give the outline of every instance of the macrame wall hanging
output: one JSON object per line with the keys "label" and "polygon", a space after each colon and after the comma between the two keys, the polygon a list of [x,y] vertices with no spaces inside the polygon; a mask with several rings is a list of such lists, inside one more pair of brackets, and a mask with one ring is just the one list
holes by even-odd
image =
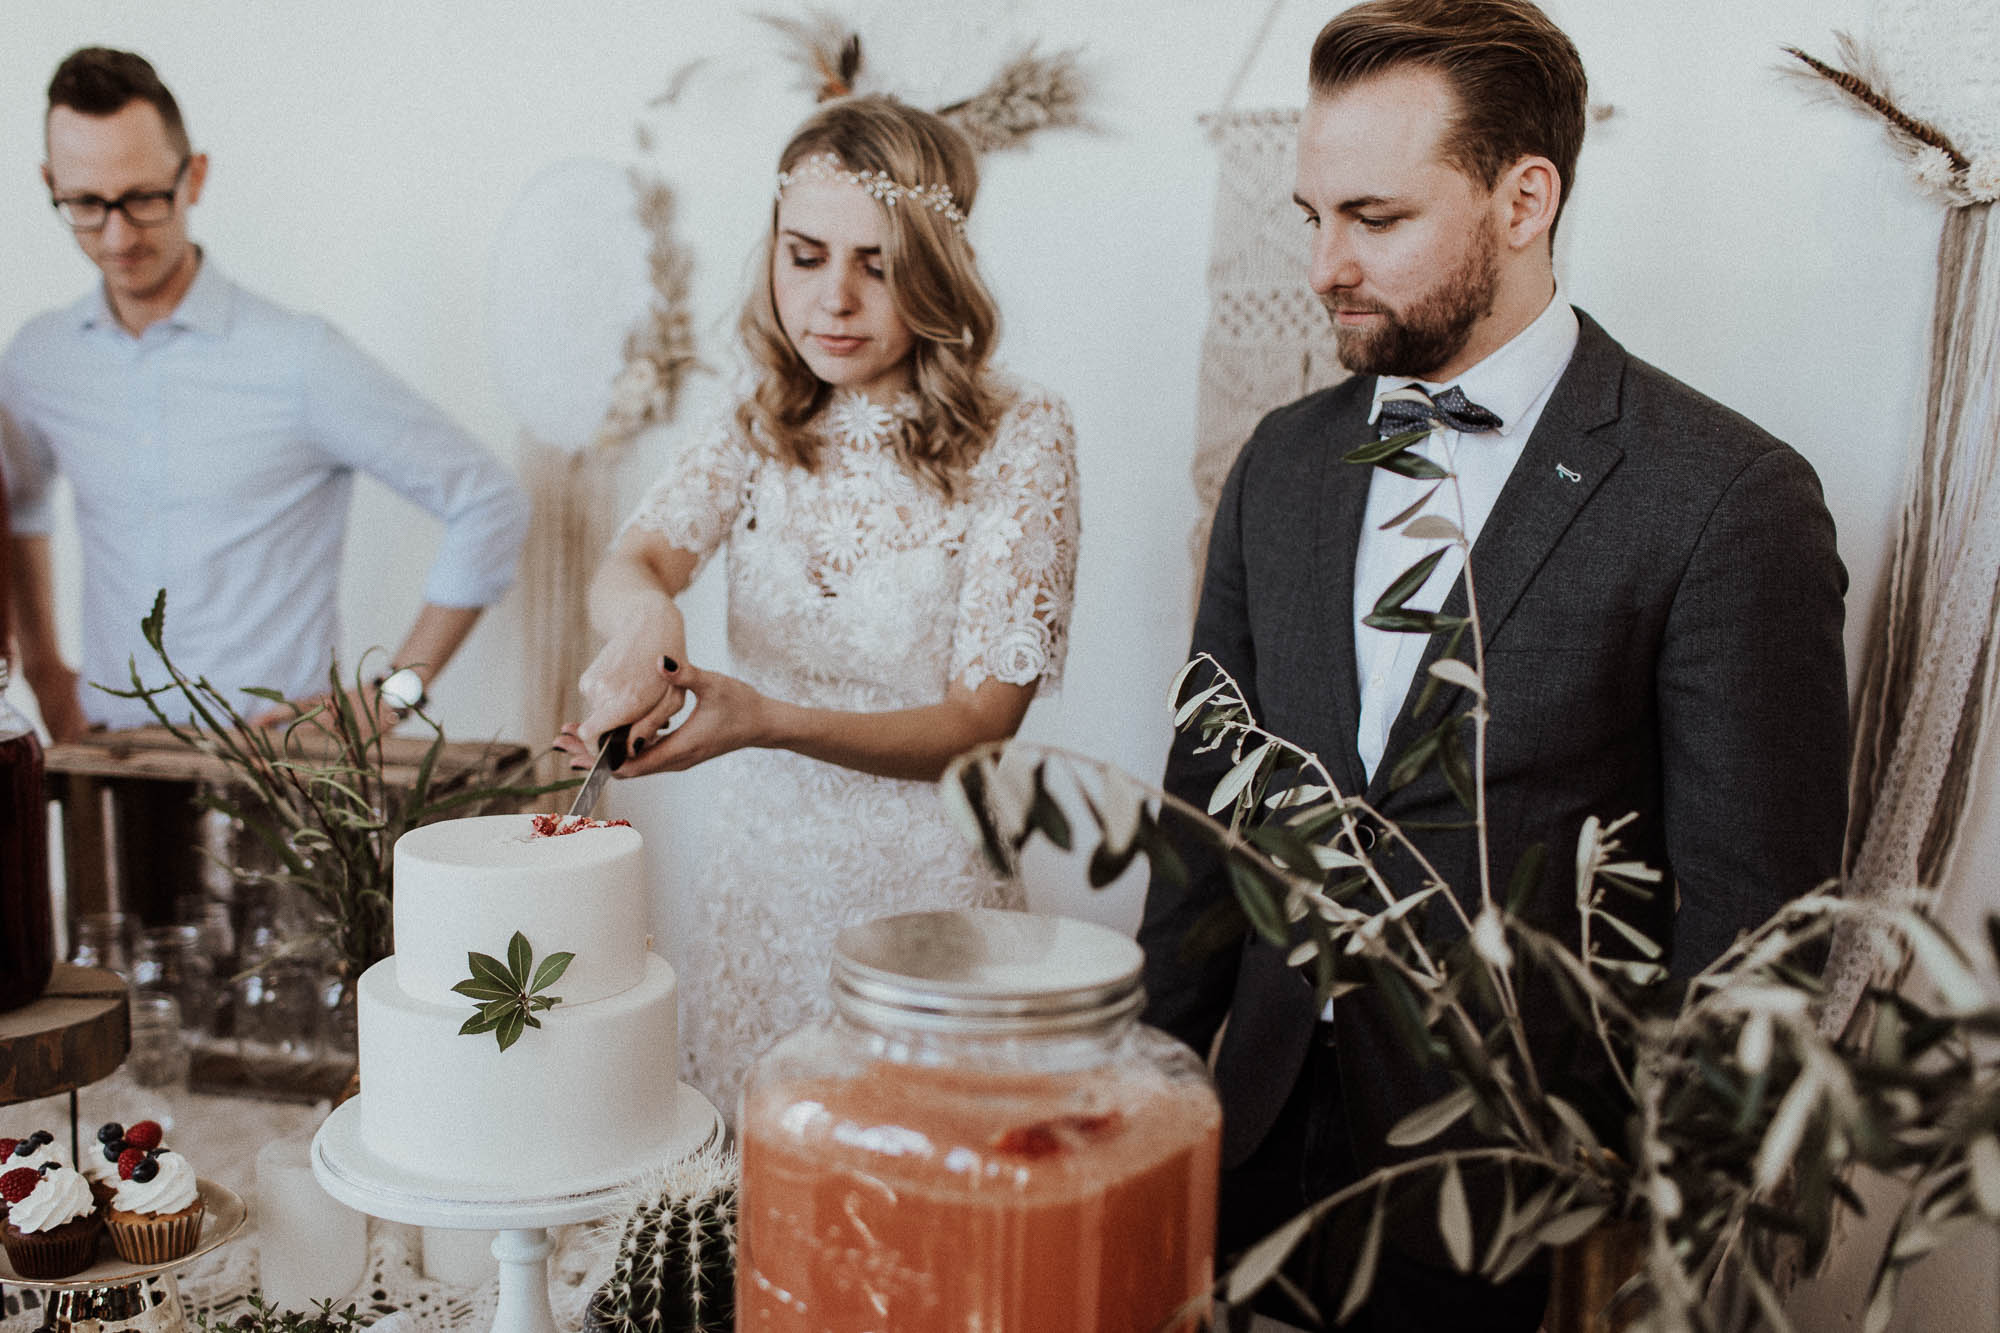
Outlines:
{"label": "macrame wall hanging", "polygon": [[497,238],[488,300],[497,377],[523,429],[516,457],[534,512],[522,556],[524,725],[531,738],[547,738],[583,714],[575,684],[595,651],[596,639],[588,624],[585,591],[623,513],[619,473],[639,432],[673,420],[685,378],[698,365],[687,301],[692,258],[674,236],[672,191],[658,176],[591,158],[558,163],[533,179],[508,215]]}
{"label": "macrame wall hanging", "polygon": [[1332,324],[1306,281],[1309,239],[1293,199],[1298,110],[1225,110],[1208,119],[1218,167],[1207,283],[1211,305],[1202,341],[1191,474],[1200,515],[1189,542],[1197,588],[1203,568],[1213,511],[1229,468],[1260,418],[1274,408],[1346,377],[1335,353]]}
{"label": "macrame wall hanging", "polygon": [[1293,201],[1299,109],[1236,110],[1234,104],[1247,75],[1267,42],[1283,0],[1273,0],[1225,92],[1221,109],[1204,119],[1217,155],[1217,177],[1207,281],[1210,303],[1199,365],[1194,452],[1190,469],[1199,515],[1189,539],[1196,595],[1205,563],[1208,535],[1222,485],[1241,447],[1265,412],[1346,377],[1336,357],[1332,326],[1306,278],[1310,239]]}
{"label": "macrame wall hanging", "polygon": [[[1807,85],[1879,118],[1920,186],[1944,207],[1925,402],[1888,576],[1871,618],[1855,711],[1845,876],[1851,898],[1933,911],[1956,846],[1996,696],[1995,631],[2000,594],[2000,245],[1992,211],[2000,192],[2000,85],[1987,60],[2000,42],[2000,9],[1945,0],[1888,0],[1875,17],[1883,40],[1870,48],[1841,35],[1837,65],[1791,49]],[[1847,1028],[1869,985],[1895,985],[1905,961],[1870,931],[1848,930],[1835,938],[1822,1026],[1830,1035]],[[1891,73],[1912,72],[1898,95],[1890,92]]]}

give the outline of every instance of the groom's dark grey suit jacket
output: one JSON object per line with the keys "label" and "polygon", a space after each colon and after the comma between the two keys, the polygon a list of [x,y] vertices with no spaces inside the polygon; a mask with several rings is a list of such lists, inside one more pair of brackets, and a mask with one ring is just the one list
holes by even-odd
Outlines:
{"label": "groom's dark grey suit jacket", "polygon": [[[1574,850],[1583,820],[1638,812],[1624,845],[1669,877],[1653,904],[1618,909],[1668,948],[1675,974],[1694,972],[1785,901],[1837,873],[1845,815],[1846,689],[1842,641],[1844,573],[1816,476],[1804,458],[1751,423],[1635,358],[1582,314],[1579,344],[1478,539],[1470,561],[1486,641],[1489,697],[1488,804],[1496,894],[1531,844],[1547,847],[1547,866],[1526,915],[1575,937]],[[1219,500],[1192,647],[1213,654],[1238,680],[1263,726],[1317,753],[1345,792],[1362,792],[1405,826],[1465,819],[1436,770],[1392,794],[1383,781],[1399,753],[1463,697],[1440,699],[1422,720],[1402,709],[1371,785],[1355,752],[1359,711],[1352,577],[1371,470],[1340,459],[1370,437],[1371,376],[1360,376],[1269,413],[1241,452]],[[1180,948],[1189,929],[1227,888],[1216,859],[1185,843],[1193,881],[1184,891],[1154,877],[1141,926],[1151,1021],[1205,1052],[1228,1014],[1215,1071],[1225,1110],[1223,1165],[1240,1164],[1266,1135],[1299,1075],[1318,1016],[1309,981],[1257,938],[1190,962]],[[1336,1003],[1334,1034],[1351,1143],[1363,1172],[1392,1159],[1383,1136],[1399,1117],[1451,1088],[1442,1072],[1418,1070],[1404,1054],[1378,998],[1364,989]],[[1229,756],[1194,754],[1195,734],[1176,736],[1164,785],[1203,807]],[[1470,832],[1418,834],[1444,878],[1477,907],[1477,849]],[[1561,1031],[1552,998],[1529,1025]],[[1444,609],[1464,610],[1462,580]]]}

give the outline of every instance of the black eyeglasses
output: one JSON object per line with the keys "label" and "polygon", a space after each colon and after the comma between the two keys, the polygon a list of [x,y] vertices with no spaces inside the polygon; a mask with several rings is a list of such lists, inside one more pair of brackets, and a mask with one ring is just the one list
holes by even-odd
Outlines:
{"label": "black eyeglasses", "polygon": [[65,198],[51,198],[52,205],[74,231],[95,232],[106,226],[113,211],[122,213],[133,226],[150,227],[166,223],[173,215],[178,189],[191,164],[191,155],[183,155],[171,186],[165,189],[127,191],[115,199],[107,200],[88,194]]}

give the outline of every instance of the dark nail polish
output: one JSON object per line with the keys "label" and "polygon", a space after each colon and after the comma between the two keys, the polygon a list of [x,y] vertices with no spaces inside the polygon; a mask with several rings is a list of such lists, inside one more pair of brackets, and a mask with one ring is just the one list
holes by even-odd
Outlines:
{"label": "dark nail polish", "polygon": [[630,742],[629,749],[629,754],[636,755],[644,749],[647,743],[646,739],[640,738],[635,738]]}
{"label": "dark nail polish", "polygon": [[671,674],[679,670],[679,665],[675,659],[670,656],[663,655],[661,659],[662,669]]}

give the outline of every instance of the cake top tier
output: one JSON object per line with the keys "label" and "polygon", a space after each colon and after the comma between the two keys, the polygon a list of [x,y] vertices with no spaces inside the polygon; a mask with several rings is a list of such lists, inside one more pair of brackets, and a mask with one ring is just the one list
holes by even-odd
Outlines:
{"label": "cake top tier", "polygon": [[547,837],[536,832],[537,815],[522,814],[465,818],[426,825],[408,831],[396,842],[396,867],[400,870],[406,859],[432,863],[442,868],[527,876],[607,864],[637,852],[643,841],[630,824],[592,821],[590,826]]}
{"label": "cake top tier", "polygon": [[470,975],[468,952],[504,958],[513,932],[522,932],[538,959],[558,951],[575,955],[557,988],[565,1004],[582,1004],[624,991],[642,977],[648,933],[641,836],[629,826],[594,827],[555,837],[535,837],[533,815],[521,814],[460,819],[423,826],[404,834],[395,847],[393,913],[400,988],[417,1000],[471,1010],[467,1001],[450,988]]}

